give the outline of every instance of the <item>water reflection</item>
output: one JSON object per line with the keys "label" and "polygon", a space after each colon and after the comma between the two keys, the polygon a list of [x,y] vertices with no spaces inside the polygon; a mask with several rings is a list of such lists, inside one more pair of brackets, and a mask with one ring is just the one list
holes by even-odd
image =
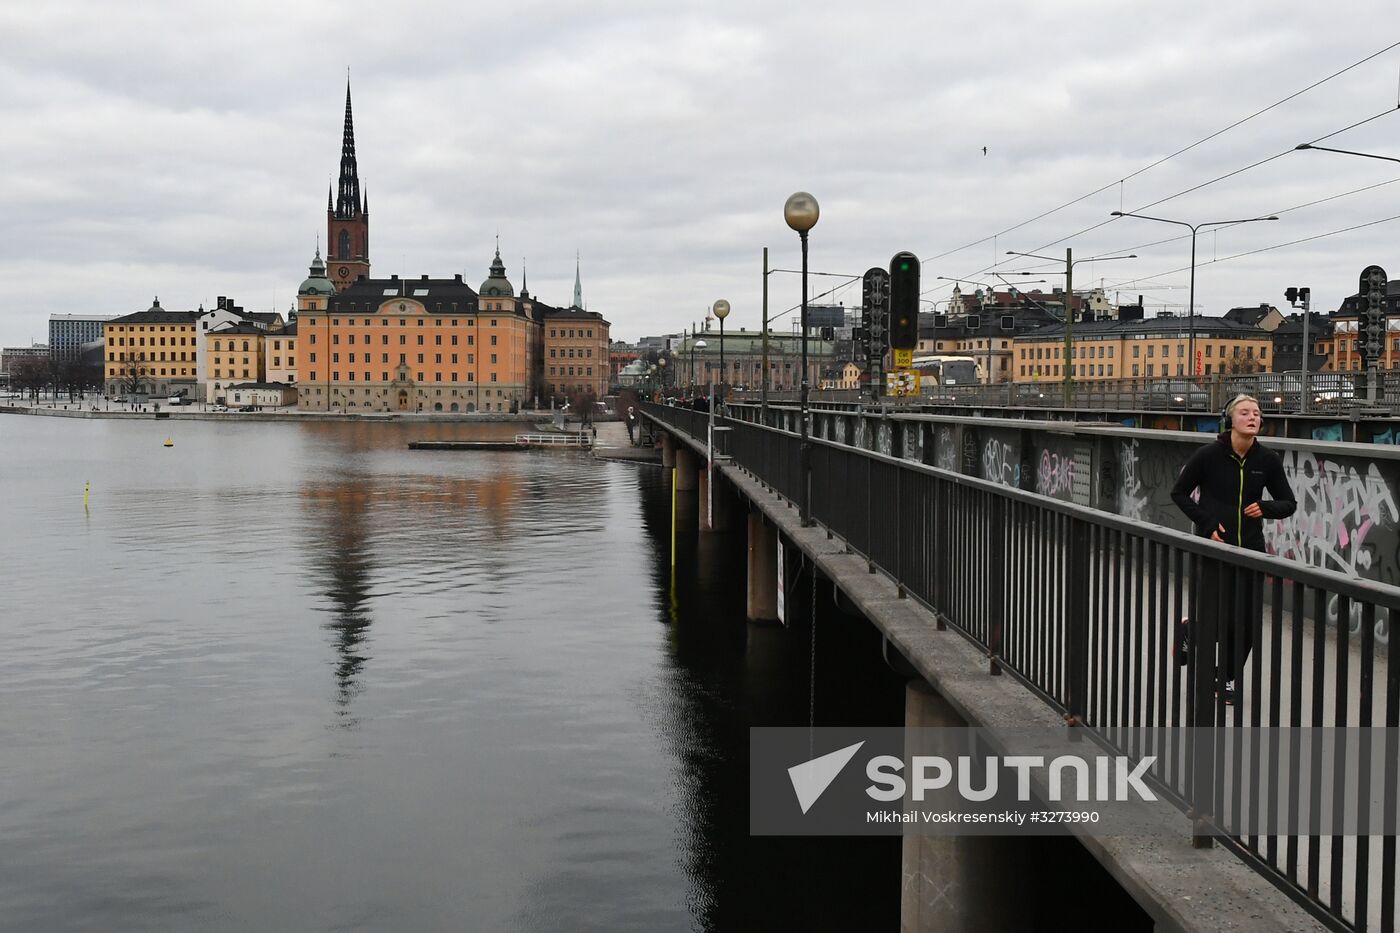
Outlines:
{"label": "water reflection", "polygon": [[304,499],[312,511],[312,528],[321,531],[314,542],[312,564],[330,602],[328,610],[333,618],[323,626],[333,634],[336,657],[333,668],[337,687],[337,713],[345,727],[356,724],[350,712],[350,702],[362,689],[359,677],[368,658],[364,647],[372,620],[369,604],[371,597],[370,578],[375,567],[370,548],[367,510],[372,497],[372,488],[354,479],[314,487],[314,492],[303,491]]}
{"label": "water reflection", "polygon": [[[669,556],[671,499],[668,475],[655,471],[642,478],[642,526],[653,541],[655,558],[650,568],[655,615],[668,626],[666,643],[671,677],[656,729],[674,756],[673,780],[679,802],[675,840],[690,887],[687,904],[697,929],[719,931],[742,929],[885,929],[898,925],[900,862],[899,840],[890,838],[794,839],[751,837],[748,833],[748,730],[751,726],[808,724],[811,711],[810,577],[800,579],[803,600],[789,603],[794,621],[790,627],[750,625],[745,619],[746,540],[743,520],[730,533],[698,535],[695,530],[695,493],[683,493],[677,504],[681,519],[674,576]],[[902,721],[903,680],[883,665],[874,628],[842,616],[831,603],[829,590],[820,590],[817,599],[819,643],[815,713],[818,726],[846,723],[897,725]]]}

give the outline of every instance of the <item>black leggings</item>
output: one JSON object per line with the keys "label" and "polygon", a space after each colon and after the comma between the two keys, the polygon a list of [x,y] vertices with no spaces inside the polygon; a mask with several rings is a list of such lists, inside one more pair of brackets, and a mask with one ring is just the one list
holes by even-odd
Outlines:
{"label": "black leggings", "polygon": [[1241,680],[1245,664],[1262,626],[1263,604],[1263,575],[1256,571],[1226,565],[1208,558],[1202,558],[1199,567],[1196,604],[1192,617],[1193,640],[1201,635],[1200,622],[1214,618],[1216,622],[1220,664],[1218,670],[1218,680]]}

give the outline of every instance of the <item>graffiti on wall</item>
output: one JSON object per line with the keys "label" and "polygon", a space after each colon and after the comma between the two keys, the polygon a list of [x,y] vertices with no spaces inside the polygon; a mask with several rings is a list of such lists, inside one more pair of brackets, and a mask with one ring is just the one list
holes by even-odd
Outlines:
{"label": "graffiti on wall", "polygon": [[904,426],[904,441],[903,450],[904,458],[917,462],[923,461],[924,434],[923,425],[916,423],[909,423]]}
{"label": "graffiti on wall", "polygon": [[1175,483],[1180,470],[1182,449],[1177,444],[1166,450],[1155,444],[1150,444],[1146,451],[1138,438],[1119,443],[1119,466],[1117,474],[1117,511],[1123,516],[1136,521],[1150,522],[1189,531],[1187,521],[1170,498],[1170,491]]}
{"label": "graffiti on wall", "polygon": [[952,427],[941,425],[936,429],[935,442],[935,466],[941,469],[953,471],[957,471],[957,450]]}
{"label": "graffiti on wall", "polygon": [[1341,423],[1326,423],[1328,424],[1317,425],[1312,428],[1311,435],[1314,440],[1329,441],[1340,442],[1344,440],[1343,429]]}
{"label": "graffiti on wall", "polygon": [[1012,445],[996,439],[990,439],[983,448],[983,478],[1007,486],[1020,487],[1020,461]]}
{"label": "graffiti on wall", "polygon": [[1364,473],[1354,465],[1346,464],[1306,451],[1281,451],[1286,474],[1299,504],[1295,516],[1284,522],[1265,522],[1266,544],[1272,553],[1357,576],[1375,577],[1371,571],[1379,562],[1376,544],[1370,540],[1378,529],[1395,526],[1400,517],[1394,493],[1374,462],[1366,464]]}
{"label": "graffiti on wall", "polygon": [[1043,495],[1064,499],[1072,495],[1075,476],[1075,462],[1073,458],[1046,449],[1041,455],[1037,478],[1037,491]]}

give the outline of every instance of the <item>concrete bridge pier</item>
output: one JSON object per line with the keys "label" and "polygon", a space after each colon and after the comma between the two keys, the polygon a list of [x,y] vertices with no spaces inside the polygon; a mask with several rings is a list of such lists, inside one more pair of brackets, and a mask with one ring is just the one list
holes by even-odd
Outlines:
{"label": "concrete bridge pier", "polygon": [[[991,870],[990,878],[1005,877],[988,863],[988,850],[996,843],[986,837],[968,836],[939,836],[908,834],[903,837],[901,914],[900,933],[953,933],[957,931],[1006,929],[1014,927],[997,927],[988,915],[999,896],[978,884],[979,871]],[[963,727],[968,725],[947,701],[922,680],[909,682],[906,688],[905,724],[906,730]],[[919,732],[909,731],[905,742],[920,746],[906,749],[906,754],[941,754],[940,749],[924,747]]]}
{"label": "concrete bridge pier", "polygon": [[677,445],[674,453],[676,471],[675,476],[676,490],[680,492],[686,492],[695,490],[697,486],[697,469],[699,465],[699,457],[687,447],[683,445]]}
{"label": "concrete bridge pier", "polygon": [[677,443],[672,435],[665,433],[661,433],[662,463],[663,468],[668,469],[672,468],[676,466],[676,455]]}
{"label": "concrete bridge pier", "polygon": [[755,509],[748,512],[747,590],[747,619],[752,622],[772,622],[777,620],[777,530],[775,526],[767,522],[761,512]]}

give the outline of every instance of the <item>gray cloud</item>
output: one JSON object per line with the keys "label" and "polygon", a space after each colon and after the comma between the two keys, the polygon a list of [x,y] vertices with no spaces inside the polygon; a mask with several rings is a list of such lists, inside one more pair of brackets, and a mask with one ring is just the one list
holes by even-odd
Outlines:
{"label": "gray cloud", "polygon": [[[0,268],[14,287],[0,311],[0,344],[44,337],[48,312],[123,313],[145,307],[153,294],[181,309],[226,293],[252,308],[289,307],[324,221],[325,185],[337,170],[345,66],[352,67],[361,180],[370,195],[375,274],[485,276],[497,231],[514,282],[526,256],[532,293],[559,304],[571,297],[575,249],[582,251],[585,298],[627,338],[687,326],[718,296],[734,303],[734,326],[758,326],[761,248],[771,246],[773,266],[797,267],[797,237],[781,222],[782,201],[797,188],[816,193],[824,212],[812,238],[812,268],[857,274],[907,247],[923,257],[930,299],[939,274],[984,279],[1009,249],[1095,256],[1135,247],[1141,259],[1086,267],[1076,276],[1136,296],[1144,278],[1186,266],[1190,244],[1170,241],[1172,228],[1121,220],[1052,246],[1060,238],[1276,153],[1396,105],[1400,48],[1155,169],[1128,179],[1145,165],[1386,45],[1393,12],[1377,0],[1338,9],[1257,4],[1076,2],[912,5],[762,4],[527,3],[503,6],[241,3],[49,4],[0,9]],[[1284,219],[1201,236],[1197,303],[1208,313],[1281,298],[1284,285],[1309,284],[1322,307],[1352,292],[1360,267],[1378,261],[1400,278],[1400,257],[1389,256],[1400,221],[1213,265],[1205,261],[1400,214],[1400,183],[1282,215]],[[1195,221],[1265,214],[1400,176],[1400,164],[1292,152],[1251,171],[1156,207],[1151,212]],[[1400,114],[1336,137],[1338,146],[1400,155]],[[1124,184],[990,241],[959,249],[1120,178]],[[771,277],[774,313],[798,302],[796,277]],[[1149,305],[1185,304],[1184,290],[1147,291]],[[1184,286],[1184,271],[1156,280]],[[856,286],[834,297],[858,302]]]}

